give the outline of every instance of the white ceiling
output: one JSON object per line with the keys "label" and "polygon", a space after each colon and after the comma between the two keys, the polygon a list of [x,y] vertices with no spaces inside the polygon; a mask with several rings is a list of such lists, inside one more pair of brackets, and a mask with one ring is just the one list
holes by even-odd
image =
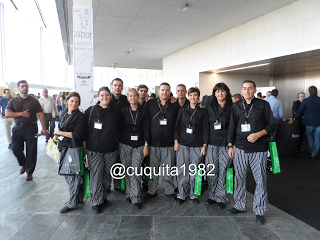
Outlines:
{"label": "white ceiling", "polygon": [[[289,4],[297,0],[92,0],[93,5],[94,31],[94,65],[108,67],[115,63],[117,67],[130,68],[155,69],[162,69],[162,59],[167,56],[196,43],[209,38]],[[69,36],[71,51],[72,54],[72,0],[68,0]],[[183,12],[181,9],[184,3],[189,3],[189,9]],[[130,48],[134,48],[134,50],[127,54]]]}

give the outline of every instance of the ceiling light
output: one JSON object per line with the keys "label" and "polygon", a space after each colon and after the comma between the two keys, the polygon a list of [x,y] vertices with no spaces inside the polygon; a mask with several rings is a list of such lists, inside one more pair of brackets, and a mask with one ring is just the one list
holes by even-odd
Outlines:
{"label": "ceiling light", "polygon": [[257,67],[271,64],[269,63],[263,63],[265,64],[252,65],[250,66],[237,68],[226,70],[216,72],[214,73],[219,73],[233,71],[244,69]]}
{"label": "ceiling light", "polygon": [[182,6],[182,11],[186,11],[189,7],[189,4],[187,3]]}

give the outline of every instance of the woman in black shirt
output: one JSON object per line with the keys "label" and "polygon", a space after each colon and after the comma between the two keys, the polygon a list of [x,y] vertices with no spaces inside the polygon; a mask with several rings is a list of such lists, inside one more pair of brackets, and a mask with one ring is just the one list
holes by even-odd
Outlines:
{"label": "woman in black shirt", "polygon": [[178,191],[177,200],[181,205],[186,199],[186,194],[188,189],[190,189],[190,199],[195,203],[199,204],[198,196],[194,194],[195,174],[195,169],[198,169],[198,165],[200,162],[201,156],[205,156],[207,145],[209,138],[209,130],[207,112],[206,108],[200,108],[198,103],[200,96],[200,91],[196,88],[190,88],[188,91],[188,97],[191,105],[186,105],[180,108],[176,122],[174,136],[175,137],[174,150],[177,151],[177,161],[178,175],[177,179],[178,185]]}
{"label": "woman in black shirt", "polygon": [[[226,171],[232,160],[228,157],[227,139],[227,135],[232,105],[232,98],[228,86],[224,83],[217,83],[214,87],[212,96],[206,97],[202,103],[206,108],[208,112],[210,129],[210,139],[206,157],[205,159],[208,173],[211,169],[214,176],[207,176],[209,192],[209,198],[206,202],[206,204],[213,204],[217,202],[218,209],[222,209],[225,208],[225,204],[228,200],[226,196]],[[212,171],[212,164],[216,167]]]}
{"label": "woman in black shirt", "polygon": [[118,150],[121,120],[121,112],[110,104],[111,98],[111,94],[108,87],[101,87],[98,94],[99,98],[99,102],[95,105],[88,108],[85,112],[85,116],[88,126],[88,130],[85,137],[86,143],[88,166],[90,173],[90,203],[95,214],[99,214],[101,211],[101,206],[107,198],[108,190],[110,188],[111,178],[110,169],[115,164]]}
{"label": "woman in black shirt", "polygon": [[[83,115],[78,108],[80,104],[81,100],[80,95],[76,92],[71,92],[67,98],[67,111],[62,112],[59,123],[59,130],[54,133],[55,138],[59,140],[58,148],[61,153],[61,157],[64,156],[69,146],[72,147],[83,147],[83,135],[85,127],[85,120]],[[70,175],[65,177],[65,179],[68,184],[69,188],[70,197],[63,208],[60,211],[60,213],[65,213],[77,208],[78,204],[79,203],[83,202],[83,196],[81,191],[80,193],[80,183],[82,179],[81,175]],[[76,146],[70,145],[73,137]]]}
{"label": "woman in black shirt", "polygon": [[128,91],[127,97],[130,104],[130,106],[121,109],[123,126],[120,141],[119,147],[121,163],[125,166],[125,169],[131,168],[130,173],[125,175],[126,191],[126,197],[128,202],[132,202],[137,209],[141,209],[141,188],[142,170],[141,165],[144,158],[148,155],[149,151],[148,143],[150,123],[149,114],[146,108],[138,104],[139,94],[137,90],[131,87]]}

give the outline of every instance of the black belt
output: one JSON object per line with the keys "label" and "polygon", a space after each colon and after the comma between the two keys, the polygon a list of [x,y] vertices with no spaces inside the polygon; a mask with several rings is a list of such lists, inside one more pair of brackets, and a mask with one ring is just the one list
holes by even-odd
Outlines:
{"label": "black belt", "polygon": [[18,126],[26,126],[38,123],[36,122],[25,122],[27,123],[23,123],[15,124]]}

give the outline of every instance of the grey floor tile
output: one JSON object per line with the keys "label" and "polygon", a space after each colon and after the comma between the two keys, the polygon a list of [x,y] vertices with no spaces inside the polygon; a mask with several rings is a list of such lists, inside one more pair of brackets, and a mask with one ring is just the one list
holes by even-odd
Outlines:
{"label": "grey floor tile", "polygon": [[183,240],[188,239],[244,239],[240,231],[236,225],[232,218],[222,217],[180,217],[158,216],[154,216],[154,234],[153,239],[179,239]]}
{"label": "grey floor tile", "polygon": [[28,214],[0,214],[0,239],[3,240],[9,239],[12,237],[26,224],[34,217],[34,215]]}
{"label": "grey floor tile", "polygon": [[152,239],[153,221],[153,217],[151,216],[124,216],[121,218],[121,222],[118,229],[116,233],[115,239],[137,239],[142,240],[146,239],[147,240]]}
{"label": "grey floor tile", "polygon": [[48,214],[44,215],[41,214],[34,216],[26,225],[11,238],[12,240],[25,239],[36,240],[40,240],[49,239],[64,220],[67,216],[64,216]]}

